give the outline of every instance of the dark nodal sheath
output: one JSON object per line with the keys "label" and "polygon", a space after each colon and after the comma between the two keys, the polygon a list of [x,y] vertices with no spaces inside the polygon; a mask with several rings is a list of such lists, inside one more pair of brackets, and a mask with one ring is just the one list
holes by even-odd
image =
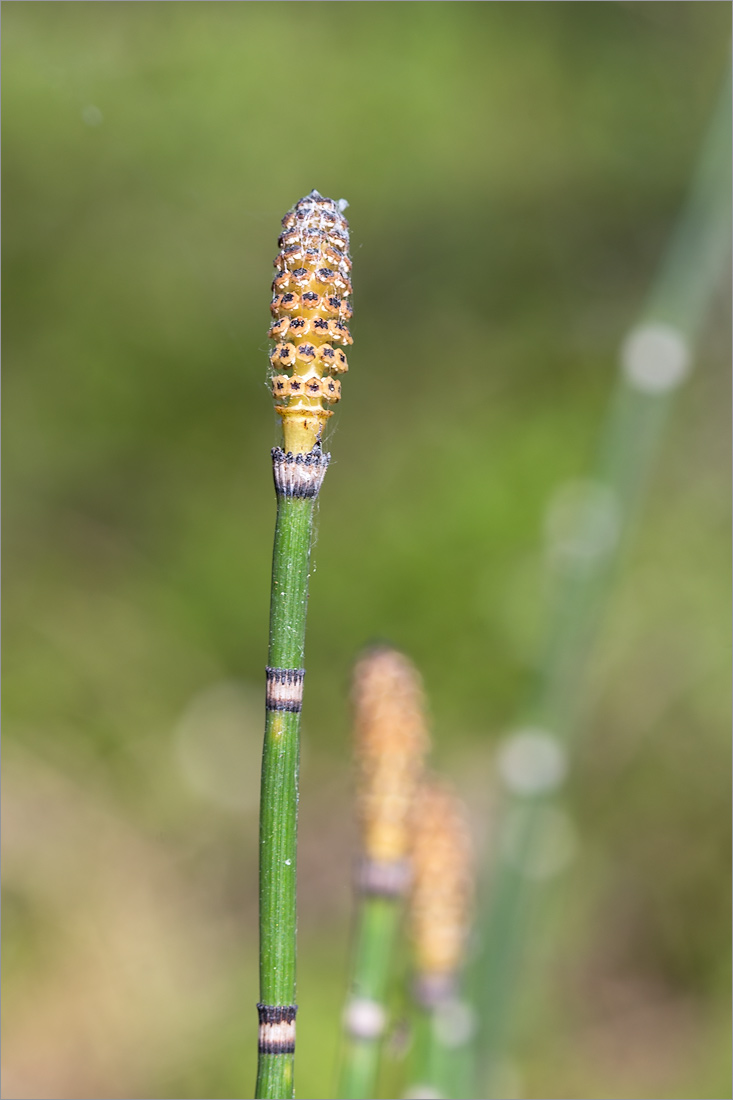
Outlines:
{"label": "dark nodal sheath", "polygon": [[298,1005],[275,1006],[258,1003],[259,1031],[258,1047],[259,1053],[268,1054],[285,1054],[294,1053],[295,1047],[295,1022]]}
{"label": "dark nodal sheath", "polygon": [[277,447],[272,450],[273,473],[276,492],[281,496],[309,499],[317,497],[324,479],[331,457],[330,453],[321,451],[318,446],[306,454],[293,454]]}
{"label": "dark nodal sheath", "polygon": [[302,703],[305,669],[292,669],[272,668],[268,666],[266,670],[266,709],[272,711],[282,711],[294,713],[299,713],[302,707]]}

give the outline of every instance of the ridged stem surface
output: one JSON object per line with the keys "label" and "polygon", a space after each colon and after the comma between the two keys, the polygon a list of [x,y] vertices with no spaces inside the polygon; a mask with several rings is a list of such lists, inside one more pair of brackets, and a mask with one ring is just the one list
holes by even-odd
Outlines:
{"label": "ridged stem surface", "polygon": [[[294,1005],[296,986],[296,863],[300,713],[277,710],[267,710],[262,767],[260,814],[260,1001],[267,1005]],[[297,669],[303,666],[308,582],[314,499],[278,496],[272,574],[269,657],[268,663],[272,668]],[[259,1053],[256,1098],[289,1098],[293,1096],[293,1053]]]}

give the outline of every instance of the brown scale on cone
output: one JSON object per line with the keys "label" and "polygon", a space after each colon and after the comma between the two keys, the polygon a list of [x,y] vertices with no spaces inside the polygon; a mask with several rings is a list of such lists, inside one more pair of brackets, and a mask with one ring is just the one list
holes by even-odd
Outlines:
{"label": "brown scale on cone", "polygon": [[347,323],[353,312],[348,299],[351,292],[348,224],[342,213],[343,200],[339,203],[323,197],[315,190],[299,201],[283,219],[283,231],[279,239],[280,251],[274,263],[277,273],[273,282],[272,323],[268,336],[276,342],[270,353],[273,395],[283,401],[275,407],[283,421],[284,449],[294,454],[310,452],[321,438],[323,427],[333,411],[325,407],[340,400],[341,381],[333,377],[349,370],[343,348],[353,343]]}
{"label": "brown scale on cone", "polygon": [[470,829],[463,804],[449,787],[432,777],[423,784],[416,799],[413,818],[411,924],[418,978],[418,995],[428,1003],[437,1001],[451,992],[457,971],[462,963],[468,929],[473,890],[473,861]]}
{"label": "brown scale on cone", "polygon": [[401,865],[409,857],[412,803],[421,778],[423,759],[429,747],[424,710],[424,699],[421,678],[410,661],[396,650],[382,646],[365,654],[356,665],[353,691],[356,751],[358,770],[358,798],[363,838],[363,850],[367,861],[378,868]]}

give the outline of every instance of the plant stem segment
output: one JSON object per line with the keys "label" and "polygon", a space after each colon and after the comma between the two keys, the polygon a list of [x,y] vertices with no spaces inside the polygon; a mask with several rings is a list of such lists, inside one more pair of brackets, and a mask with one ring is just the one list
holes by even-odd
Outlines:
{"label": "plant stem segment", "polygon": [[413,1083],[405,1094],[413,1100],[430,1098],[434,1100],[446,1100],[467,1096],[470,1091],[470,1060],[467,1047],[471,1016],[470,1011],[464,1003],[456,999],[433,1005],[419,1005],[414,1016],[414,1027],[412,1069]]}
{"label": "plant stem segment", "polygon": [[273,452],[273,466],[277,499],[277,515],[273,556],[266,722],[262,767],[260,818],[260,983],[258,1069],[255,1096],[259,1098],[292,1098],[295,1039],[296,939],[296,859],[300,714],[304,679],[303,667],[308,581],[314,505],[330,458],[317,447],[308,454],[294,456],[276,448]]}
{"label": "plant stem segment", "polygon": [[389,987],[390,967],[401,911],[401,898],[397,895],[365,895],[360,908],[353,973],[352,994],[346,1010],[347,1046],[343,1062],[339,1095],[346,1100],[361,1100],[375,1096],[381,1044],[387,1018],[386,1001]]}

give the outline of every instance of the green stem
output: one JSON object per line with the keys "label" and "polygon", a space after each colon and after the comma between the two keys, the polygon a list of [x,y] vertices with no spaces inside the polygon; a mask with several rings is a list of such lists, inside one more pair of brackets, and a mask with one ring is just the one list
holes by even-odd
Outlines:
{"label": "green stem", "polygon": [[[594,481],[610,506],[616,537],[590,555],[568,561],[559,577],[546,638],[525,716],[526,724],[546,732],[559,743],[569,743],[577,733],[589,655],[601,628],[612,581],[636,518],[657,449],[677,378],[665,384],[649,384],[649,375],[630,370],[627,350],[621,379],[611,406],[596,465]],[[730,247],[730,77],[729,73],[703,148],[689,198],[634,333],[662,330],[675,353],[689,361]],[[476,1046],[480,1072],[477,1096],[489,1097],[505,1040],[532,908],[538,892],[524,870],[541,840],[543,815],[554,802],[552,791],[533,796],[509,791],[504,822],[514,822],[511,857],[500,850],[485,910],[482,954],[475,969],[475,989],[481,1024]],[[659,367],[659,344],[655,353],[643,367]]]}
{"label": "green stem", "polygon": [[457,985],[454,991],[449,990],[433,1003],[429,1003],[417,993],[415,999],[413,1051],[411,1074],[413,1083],[406,1094],[415,1100],[421,1097],[459,1098],[468,1096],[471,1088],[470,1073],[471,1064],[470,1051],[474,1015],[469,1005],[460,998]]}
{"label": "green stem", "polygon": [[[262,765],[260,816],[260,1037],[256,1098],[289,1098],[293,1096],[294,1030],[296,979],[296,864],[300,707],[302,691],[308,580],[314,505],[329,457],[317,451],[290,461],[278,449],[273,454],[277,492],[277,515],[273,553],[267,709]],[[290,479],[282,478],[286,469]]]}
{"label": "green stem", "polygon": [[347,1010],[347,1026],[349,1033],[342,1069],[339,1096],[344,1100],[364,1100],[375,1096],[383,1029],[387,1014],[386,1003],[389,985],[391,959],[401,913],[401,899],[396,896],[365,895],[359,912],[351,997]]}
{"label": "green stem", "polygon": [[414,1037],[413,1042],[414,1052],[412,1073],[413,1085],[408,1091],[408,1095],[416,1100],[420,1097],[438,1097],[445,1098],[456,1094],[452,1091],[451,1070],[451,1052],[441,1040],[438,1020],[439,1006],[417,1006],[414,1018]]}
{"label": "green stem", "polygon": [[440,1077],[439,1054],[439,1047],[436,1039],[435,1012],[433,1008],[420,1005],[415,1009],[413,1026],[414,1030],[412,1044],[414,1053],[411,1072],[413,1084],[407,1091],[409,1096],[415,1100],[424,1096],[435,1096],[440,1094],[438,1082]]}

